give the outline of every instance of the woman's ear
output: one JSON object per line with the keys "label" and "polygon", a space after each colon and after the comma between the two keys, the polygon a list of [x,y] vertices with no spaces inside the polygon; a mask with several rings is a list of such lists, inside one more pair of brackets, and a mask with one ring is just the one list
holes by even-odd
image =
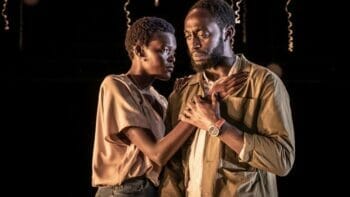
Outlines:
{"label": "woman's ear", "polygon": [[142,47],[139,45],[135,45],[133,51],[134,51],[134,55],[136,56],[141,57]]}
{"label": "woman's ear", "polygon": [[145,55],[145,54],[143,46],[142,46],[138,44],[134,46],[134,54],[139,57],[141,58],[146,56]]}

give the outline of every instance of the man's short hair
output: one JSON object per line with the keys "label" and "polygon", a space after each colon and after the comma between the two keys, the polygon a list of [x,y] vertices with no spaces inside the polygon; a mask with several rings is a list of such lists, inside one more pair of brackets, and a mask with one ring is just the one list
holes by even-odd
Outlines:
{"label": "man's short hair", "polygon": [[161,18],[155,17],[142,17],[135,21],[130,27],[127,31],[125,39],[125,46],[129,56],[132,59],[134,55],[133,52],[133,47],[137,44],[143,45],[147,45],[150,40],[150,39],[155,32],[166,32],[170,33],[175,34],[175,30],[172,24]]}
{"label": "man's short hair", "polygon": [[235,26],[235,17],[233,9],[230,6],[226,1],[222,0],[198,0],[190,9],[190,11],[197,8],[200,8],[208,10],[211,15],[215,18],[220,28],[223,28],[229,25]]}

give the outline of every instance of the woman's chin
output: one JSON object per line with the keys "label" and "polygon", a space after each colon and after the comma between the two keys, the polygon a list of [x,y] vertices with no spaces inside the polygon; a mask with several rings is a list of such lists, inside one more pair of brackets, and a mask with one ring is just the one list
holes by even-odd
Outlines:
{"label": "woman's chin", "polygon": [[169,74],[162,75],[157,77],[157,79],[163,81],[167,81],[171,79],[171,73],[167,73]]}

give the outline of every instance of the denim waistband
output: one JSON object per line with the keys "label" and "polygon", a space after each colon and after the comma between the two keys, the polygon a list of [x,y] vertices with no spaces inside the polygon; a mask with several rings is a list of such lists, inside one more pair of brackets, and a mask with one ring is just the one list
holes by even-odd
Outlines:
{"label": "denim waistband", "polygon": [[157,187],[155,187],[151,181],[145,177],[134,177],[136,178],[131,178],[126,180],[120,185],[109,186],[103,187],[99,187],[95,197],[114,196],[140,197],[144,197],[157,196]]}
{"label": "denim waistband", "polygon": [[115,185],[114,188],[117,189],[127,189],[128,187],[132,188],[130,187],[141,187],[145,186],[147,182],[151,182],[145,177],[144,176],[140,177],[135,177],[128,179],[124,181],[123,182],[121,185]]}

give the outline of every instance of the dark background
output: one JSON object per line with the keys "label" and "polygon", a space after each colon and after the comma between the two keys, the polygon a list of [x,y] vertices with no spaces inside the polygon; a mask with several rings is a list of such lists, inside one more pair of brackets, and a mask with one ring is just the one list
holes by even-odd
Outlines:
{"label": "dark background", "polygon": [[[4,32],[2,17],[0,21],[0,50],[2,128],[2,162],[5,178],[6,186],[13,187],[16,194],[36,194],[40,196],[93,196],[95,189],[90,186],[91,178],[91,160],[98,92],[100,83],[106,74],[127,72],[130,64],[124,45],[124,36],[126,28],[126,20],[123,8],[124,1],[58,0],[41,0],[37,5],[31,6],[23,4],[21,16],[20,0],[11,0],[8,4],[8,14],[10,25],[10,31]],[[282,66],[284,73],[282,78],[290,94],[295,126],[296,144],[296,161],[293,169],[288,176],[278,179],[280,196],[294,196],[306,194],[333,192],[334,196],[342,190],[340,181],[335,177],[346,173],[347,166],[343,163],[344,157],[341,150],[345,150],[347,140],[340,138],[348,129],[344,128],[347,116],[338,113],[346,113],[348,108],[344,104],[348,99],[349,79],[346,75],[345,66],[335,57],[339,50],[334,43],[343,42],[339,37],[330,13],[332,9],[329,4],[322,4],[317,1],[292,1],[289,8],[292,13],[294,44],[294,53],[288,53],[287,16],[284,10],[285,1],[275,0],[248,0],[246,17],[247,43],[242,43],[242,26],[237,24],[236,51],[244,53],[250,60],[265,66],[272,62],[277,62]],[[183,34],[183,21],[188,8],[196,0],[160,0],[160,6],[155,8],[153,0],[134,0],[128,6],[132,22],[139,17],[149,15],[162,17],[173,23],[177,30],[176,34],[178,41],[177,59],[174,77],[170,82],[156,82],[155,86],[166,96],[170,93],[175,78],[192,73],[187,55]]]}

